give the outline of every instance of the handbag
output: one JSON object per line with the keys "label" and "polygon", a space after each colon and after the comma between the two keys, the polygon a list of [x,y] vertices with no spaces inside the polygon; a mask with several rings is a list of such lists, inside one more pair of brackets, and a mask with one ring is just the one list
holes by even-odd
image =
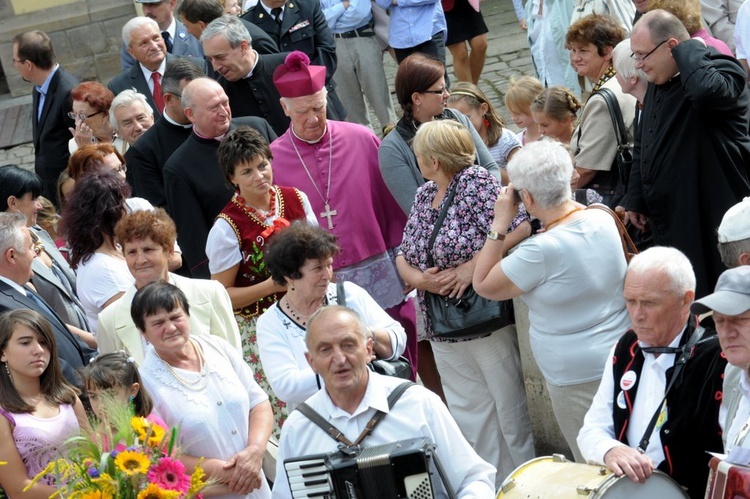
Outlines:
{"label": "handbag", "polygon": [[[376,359],[370,362],[368,366],[371,370],[379,374],[409,380],[411,379],[412,369],[409,360],[402,356],[397,359],[390,360],[384,359]],[[346,299],[343,280],[336,283],[337,305],[346,306]]]}
{"label": "handbag", "polygon": [[629,263],[633,256],[639,253],[639,251],[636,245],[633,241],[625,225],[618,215],[614,211],[604,204],[595,203],[587,207],[587,209],[597,209],[609,213],[614,220],[617,227],[621,242],[626,263]]}
{"label": "handbag", "polygon": [[[626,193],[633,161],[632,147],[627,138],[627,128],[624,123],[621,110],[615,94],[609,88],[601,88],[594,93],[603,98],[607,106],[614,129],[617,142],[617,151],[610,171],[599,171],[587,187],[596,190],[602,197],[602,203],[613,209],[618,205]],[[580,141],[582,127],[578,127],[578,140]],[[579,195],[578,191],[584,191],[581,195],[585,197],[585,188],[577,190],[576,195]]]}
{"label": "handbag", "polygon": [[[448,339],[472,339],[489,336],[492,332],[514,323],[512,308],[507,300],[502,302],[487,299],[476,293],[470,284],[461,297],[451,298],[447,296],[438,295],[425,291],[424,296],[427,313],[432,323],[434,337]],[[449,192],[442,210],[434,226],[427,248],[428,267],[434,267],[434,261],[431,253],[438,232],[443,223],[455,195],[455,188]]]}

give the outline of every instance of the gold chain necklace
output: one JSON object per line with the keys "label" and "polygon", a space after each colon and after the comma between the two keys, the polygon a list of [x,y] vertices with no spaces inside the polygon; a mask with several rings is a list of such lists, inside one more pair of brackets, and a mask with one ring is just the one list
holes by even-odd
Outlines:
{"label": "gold chain necklace", "polygon": [[199,365],[199,371],[200,377],[196,380],[188,380],[177,372],[173,366],[160,357],[156,350],[153,351],[165,366],[170,374],[181,384],[187,388],[196,391],[200,391],[206,387],[209,379],[202,351],[195,343],[192,339],[190,341],[198,357]]}

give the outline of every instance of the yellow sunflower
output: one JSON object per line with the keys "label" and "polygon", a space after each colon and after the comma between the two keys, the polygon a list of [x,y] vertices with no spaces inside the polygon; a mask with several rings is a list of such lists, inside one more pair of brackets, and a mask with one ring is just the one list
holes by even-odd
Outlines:
{"label": "yellow sunflower", "polygon": [[106,492],[96,490],[94,491],[88,491],[79,493],[74,495],[75,499],[113,499],[113,495]]}
{"label": "yellow sunflower", "polygon": [[152,447],[158,447],[161,443],[164,438],[165,433],[165,429],[159,425],[154,424],[150,426],[150,431],[148,435],[148,445]]}
{"label": "yellow sunflower", "polygon": [[178,491],[171,491],[165,490],[154,484],[149,484],[147,488],[142,491],[138,493],[137,499],[178,499],[181,493]]}
{"label": "yellow sunflower", "polygon": [[136,433],[140,439],[145,439],[148,433],[149,429],[149,424],[145,417],[135,417],[131,418],[131,426]]}
{"label": "yellow sunflower", "polygon": [[130,476],[136,473],[147,474],[150,464],[150,462],[147,456],[139,452],[130,451],[126,451],[120,452],[114,460],[116,465],[124,472]]}

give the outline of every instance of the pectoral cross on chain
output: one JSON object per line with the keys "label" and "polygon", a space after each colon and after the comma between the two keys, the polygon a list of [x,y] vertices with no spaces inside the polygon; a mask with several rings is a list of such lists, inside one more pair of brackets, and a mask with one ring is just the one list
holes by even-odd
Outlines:
{"label": "pectoral cross on chain", "polygon": [[331,211],[330,206],[327,202],[325,205],[325,211],[324,211],[320,213],[320,217],[327,218],[328,222],[328,229],[332,229],[333,228],[332,217],[333,216],[337,215],[337,210],[332,210]]}

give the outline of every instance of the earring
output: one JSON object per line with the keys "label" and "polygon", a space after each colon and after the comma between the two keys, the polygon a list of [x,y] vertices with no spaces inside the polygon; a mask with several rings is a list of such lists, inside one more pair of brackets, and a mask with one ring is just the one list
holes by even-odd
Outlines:
{"label": "earring", "polygon": [[135,396],[133,395],[129,395],[128,400],[130,404],[134,403]]}
{"label": "earring", "polygon": [[5,362],[5,369],[8,376],[10,378],[12,377],[9,369],[8,364],[9,363]]}
{"label": "earring", "polygon": [[292,291],[296,290],[295,289],[293,282],[291,282],[290,285],[290,290]]}
{"label": "earring", "polygon": [[485,114],[484,120],[483,118],[483,123],[485,128],[489,128],[490,127],[490,123],[489,119],[488,119]]}

